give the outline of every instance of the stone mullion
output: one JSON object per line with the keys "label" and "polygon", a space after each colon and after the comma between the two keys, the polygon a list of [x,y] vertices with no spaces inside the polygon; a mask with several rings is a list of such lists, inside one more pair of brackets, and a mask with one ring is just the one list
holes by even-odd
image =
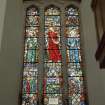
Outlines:
{"label": "stone mullion", "polygon": [[44,72],[44,61],[43,57],[44,53],[44,10],[41,6],[40,11],[40,26],[39,39],[39,47],[40,45],[39,50],[39,70],[38,68],[39,72],[39,78],[38,82],[39,96],[39,103],[37,104],[42,105],[43,105],[43,86]]}
{"label": "stone mullion", "polygon": [[67,76],[68,78],[67,74],[68,76],[67,71],[66,57],[66,43],[65,30],[65,8],[61,8],[61,36],[62,50],[62,68],[63,82],[63,87],[62,91],[63,95],[63,100],[62,100],[64,105],[67,105],[68,103],[68,80]]}

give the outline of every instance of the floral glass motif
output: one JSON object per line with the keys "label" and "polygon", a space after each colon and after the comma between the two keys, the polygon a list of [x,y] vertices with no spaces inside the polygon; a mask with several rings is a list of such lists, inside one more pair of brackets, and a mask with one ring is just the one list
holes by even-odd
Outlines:
{"label": "floral glass motif", "polygon": [[74,7],[75,6],[70,6],[66,8],[66,33],[65,31],[66,35],[66,39],[67,39],[66,43],[67,47],[66,46],[67,50],[67,56],[68,72],[68,76],[69,92],[69,104],[72,105],[86,105],[85,99],[84,82],[83,68],[81,54],[80,36],[80,24],[79,13],[79,9]]}
{"label": "floral glass motif", "polygon": [[26,33],[25,31],[26,37],[38,37],[39,29],[39,27],[26,27],[26,31],[25,29]]}
{"label": "floral glass motif", "polygon": [[26,26],[39,26],[39,16],[27,16],[26,19]]}
{"label": "floral glass motif", "polygon": [[51,63],[45,63],[45,71],[46,77],[61,77],[62,76],[61,69],[61,63],[55,63],[49,62]]}
{"label": "floral glass motif", "polygon": [[37,66],[38,62],[38,41],[39,25],[39,13],[37,8],[33,6],[32,6],[28,8],[26,12],[26,21],[25,32],[24,51],[24,64],[23,79],[22,97],[22,105],[37,105],[37,97],[38,91],[37,86],[38,70]]}
{"label": "floral glass motif", "polygon": [[62,103],[61,98],[62,94],[61,90],[62,86],[61,88],[62,79],[61,74],[62,76],[61,67],[61,61],[62,59],[61,54],[61,50],[60,37],[61,39],[60,33],[61,27],[60,20],[61,22],[60,15],[60,9],[54,6],[50,6],[46,9],[45,10],[45,48],[46,46],[45,50],[44,61],[45,62],[44,67],[45,71],[44,88],[44,104],[47,105],[51,104],[53,105],[54,103],[50,101],[56,99],[56,105],[61,105]]}
{"label": "floral glass motif", "polygon": [[71,27],[66,27],[66,36],[69,37],[79,37],[80,35],[80,30],[78,26],[76,27],[77,26],[73,27],[75,26],[69,26]]}
{"label": "floral glass motif", "polygon": [[46,85],[44,86],[46,86],[46,90],[45,93],[54,94],[56,93],[57,94],[61,93],[60,82],[60,78],[55,78],[57,77],[53,78],[55,77],[51,78],[53,77],[49,78],[48,78],[44,81],[46,81]]}

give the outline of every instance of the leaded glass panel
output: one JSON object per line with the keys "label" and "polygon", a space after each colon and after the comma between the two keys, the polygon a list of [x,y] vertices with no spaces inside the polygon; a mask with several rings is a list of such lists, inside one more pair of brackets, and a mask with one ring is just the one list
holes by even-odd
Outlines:
{"label": "leaded glass panel", "polygon": [[25,35],[24,40],[25,38],[24,45],[24,64],[23,79],[22,96],[22,105],[37,105],[37,100],[38,90],[37,86],[38,82],[38,51],[39,47],[38,42],[39,24],[39,14],[37,8],[33,6],[32,6],[28,8],[26,12],[26,18],[25,31]]}
{"label": "leaded glass panel", "polygon": [[[86,93],[84,83],[84,69],[83,65],[81,45],[80,30],[80,24],[79,9],[75,7],[72,5],[65,8],[65,21],[64,22],[63,20],[63,13],[62,8],[63,7],[59,8],[54,5],[51,5],[46,8],[45,9],[41,14],[44,14],[44,20],[41,21],[43,23],[44,21],[44,25],[41,28],[45,29],[44,30],[44,35],[42,34],[43,30],[40,29],[40,21],[40,16],[38,8],[32,5],[26,11],[25,25],[24,38],[24,61],[23,70],[22,93],[22,105],[39,105],[38,101],[40,101],[40,99],[43,99],[43,105],[63,105],[65,100],[63,99],[69,99],[69,103],[66,105],[87,105],[86,102]],[[64,55],[62,55],[64,50],[66,50],[65,57],[66,55],[66,63],[64,60]],[[44,51],[43,55],[39,58],[40,51],[44,50],[42,51]],[[40,85],[42,87],[41,91],[44,94],[37,92],[39,91],[41,87],[37,87]],[[43,70],[41,67],[42,72],[39,72],[40,65],[43,66]],[[67,42],[61,43],[64,38]],[[63,22],[66,24],[63,27],[61,26]],[[62,82],[67,82],[67,87],[64,85],[66,84]],[[69,96],[65,97],[66,93]],[[60,32],[63,32],[64,30],[64,35]],[[66,79],[65,74],[67,74],[67,78]],[[43,47],[39,47],[40,44]],[[40,84],[42,80],[43,84]],[[65,28],[65,30],[61,29]],[[44,37],[44,41],[43,43],[43,39]],[[40,33],[39,30],[41,31]],[[64,89],[69,89],[67,90]]]}
{"label": "leaded glass panel", "polygon": [[37,99],[38,101],[37,97],[37,94],[23,94],[22,99],[22,105],[37,105]]}
{"label": "leaded glass panel", "polygon": [[44,67],[45,71],[46,77],[61,77],[62,76],[61,67],[61,63],[56,63],[48,62],[50,63],[45,63],[45,69]]}
{"label": "leaded glass panel", "polygon": [[80,30],[78,26],[73,27],[75,26],[69,26],[71,27],[66,27],[66,36],[69,37],[79,37],[80,35]]}
{"label": "leaded glass panel", "polygon": [[68,6],[70,7],[66,8],[66,24],[65,22],[66,26],[66,36],[67,42],[66,40],[67,56],[68,72],[68,76],[69,92],[69,104],[72,105],[86,105],[85,100],[86,100],[85,97],[86,99],[84,88],[84,75],[83,77],[84,72],[82,59],[81,55],[82,51],[81,52],[80,36],[80,22],[79,13],[79,9],[72,6]]}
{"label": "leaded glass panel", "polygon": [[25,29],[26,33],[25,31],[26,37],[38,37],[39,29],[39,27],[26,27],[26,31]]}
{"label": "leaded glass panel", "polygon": [[[60,33],[61,27],[60,27],[61,25],[60,12],[59,8],[58,8],[54,6],[50,6],[52,7],[48,7],[45,11],[45,48],[44,63],[45,61],[44,67],[45,71],[44,88],[44,104],[47,105],[59,105],[63,104],[61,102],[61,96],[60,96],[62,93],[62,89],[61,82],[62,84],[62,79],[61,74],[62,76],[61,67],[62,58],[61,53],[61,37]],[[55,99],[55,103],[54,101]]]}

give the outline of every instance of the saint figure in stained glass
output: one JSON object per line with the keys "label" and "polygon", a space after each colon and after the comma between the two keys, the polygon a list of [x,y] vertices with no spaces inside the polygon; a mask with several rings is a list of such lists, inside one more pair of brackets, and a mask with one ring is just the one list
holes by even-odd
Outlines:
{"label": "saint figure in stained glass", "polygon": [[49,38],[48,43],[48,50],[49,56],[49,60],[53,60],[51,61],[56,62],[61,61],[61,55],[59,49],[59,44],[58,46],[59,43],[57,35],[57,33],[55,32],[53,27],[50,27],[48,33]]}

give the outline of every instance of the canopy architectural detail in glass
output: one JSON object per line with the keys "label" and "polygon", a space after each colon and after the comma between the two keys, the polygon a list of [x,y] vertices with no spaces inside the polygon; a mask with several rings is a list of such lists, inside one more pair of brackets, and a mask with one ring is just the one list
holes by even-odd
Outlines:
{"label": "canopy architectural detail in glass", "polygon": [[[44,104],[46,105],[55,104],[53,105],[57,104],[55,105],[61,105],[62,103],[62,96],[61,85],[62,81],[61,72],[61,65],[62,67],[61,62],[62,62],[61,49],[60,37],[61,23],[60,9],[52,5],[45,9],[45,47],[44,51],[45,49],[44,62],[45,62],[44,65],[45,74],[44,79]],[[54,100],[55,100],[57,101],[54,102]],[[52,102],[53,100],[53,103]]]}

